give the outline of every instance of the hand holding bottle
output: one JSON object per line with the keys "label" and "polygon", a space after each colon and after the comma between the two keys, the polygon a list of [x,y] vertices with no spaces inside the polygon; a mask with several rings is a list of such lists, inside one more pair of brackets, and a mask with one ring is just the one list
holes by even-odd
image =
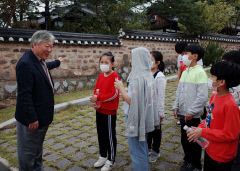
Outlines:
{"label": "hand holding bottle", "polygon": [[186,130],[189,142],[192,142],[193,141],[198,143],[202,148],[206,148],[208,146],[209,142],[208,140],[202,137],[201,138],[202,132],[202,128],[193,127],[189,127],[186,125],[182,128],[185,130]]}

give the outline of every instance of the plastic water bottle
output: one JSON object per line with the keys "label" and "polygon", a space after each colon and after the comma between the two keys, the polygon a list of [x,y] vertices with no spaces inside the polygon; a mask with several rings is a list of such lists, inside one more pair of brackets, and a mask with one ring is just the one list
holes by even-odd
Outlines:
{"label": "plastic water bottle", "polygon": [[[101,105],[100,101],[96,101],[95,104],[96,108],[100,108],[101,106]],[[97,95],[98,97],[99,93],[99,89],[96,89],[95,95]]]}
{"label": "plastic water bottle", "polygon": [[[203,148],[205,149],[209,144],[209,141],[206,139],[202,137],[200,137],[196,142]],[[192,129],[193,128],[186,126],[188,125],[186,125],[182,128],[188,132],[189,130],[191,133]]]}

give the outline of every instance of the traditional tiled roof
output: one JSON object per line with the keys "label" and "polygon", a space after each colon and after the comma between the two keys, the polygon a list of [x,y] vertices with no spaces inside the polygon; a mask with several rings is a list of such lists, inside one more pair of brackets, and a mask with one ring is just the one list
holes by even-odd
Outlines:
{"label": "traditional tiled roof", "polygon": [[229,42],[233,42],[237,43],[240,42],[240,38],[239,40],[238,36],[225,35],[221,34],[213,34],[207,33],[209,34],[205,34],[201,36],[200,37],[199,35],[200,39],[205,40],[213,40],[218,41]]}
{"label": "traditional tiled roof", "polygon": [[141,40],[159,41],[162,42],[176,42],[180,41],[193,42],[198,42],[198,39],[194,37],[179,37],[182,36],[178,33],[171,33],[156,31],[150,31],[136,30],[120,29],[119,33],[119,37],[124,39]]}
{"label": "traditional tiled roof", "polygon": [[[52,34],[56,37],[55,44],[70,44],[74,45],[95,46],[121,46],[122,44],[120,40],[119,40],[117,36],[110,35],[90,34],[79,33],[63,32],[51,31]],[[31,37],[36,30],[19,29],[15,29],[11,28],[12,29],[6,29],[0,28],[0,42],[18,42],[29,43],[31,39]]]}
{"label": "traditional tiled roof", "polygon": [[[206,34],[198,37],[183,37],[181,33],[170,33],[155,31],[131,30],[124,29],[120,29],[119,36],[110,35],[90,34],[79,33],[63,32],[51,31],[56,38],[55,43],[58,44],[66,44],[86,46],[119,46],[123,45],[120,39],[141,40],[155,41],[164,42],[176,42],[183,41],[191,43],[192,42],[199,42],[199,39],[206,40],[212,40],[217,41],[228,42],[239,43],[240,39],[236,36],[225,35],[217,34]],[[18,42],[29,43],[32,35],[36,30],[20,29],[13,29],[15,28],[6,29],[0,28],[0,42]]]}
{"label": "traditional tiled roof", "polygon": [[171,42],[185,41],[186,42],[199,42],[199,38],[203,40],[210,40],[226,42],[233,42],[237,43],[240,42],[240,39],[236,36],[225,35],[219,34],[205,34],[201,36],[195,37],[183,37],[183,34],[179,33],[171,33],[156,31],[152,31],[134,30],[120,29],[119,33],[119,37],[124,39],[141,40],[145,40]]}

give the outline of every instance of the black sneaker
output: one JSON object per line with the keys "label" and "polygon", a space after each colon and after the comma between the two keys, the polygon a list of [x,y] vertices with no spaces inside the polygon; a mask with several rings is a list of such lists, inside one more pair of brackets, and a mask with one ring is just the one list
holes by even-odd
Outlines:
{"label": "black sneaker", "polygon": [[191,163],[184,161],[183,165],[181,166],[179,171],[191,171],[192,166]]}

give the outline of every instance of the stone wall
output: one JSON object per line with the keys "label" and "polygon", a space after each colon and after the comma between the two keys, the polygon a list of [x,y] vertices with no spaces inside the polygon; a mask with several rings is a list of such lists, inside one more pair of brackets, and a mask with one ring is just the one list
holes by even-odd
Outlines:
{"label": "stone wall", "polygon": [[[121,39],[122,46],[82,46],[66,44],[67,45],[60,45],[56,44],[53,51],[51,56],[49,57],[49,61],[53,60],[59,57],[63,57],[63,61],[60,67],[51,71],[55,84],[55,89],[57,93],[61,93],[71,91],[78,89],[91,88],[95,86],[95,82],[97,77],[99,73],[99,58],[101,54],[105,52],[110,51],[114,54],[116,62],[115,63],[116,67],[115,71],[119,74],[122,80],[126,80],[128,74],[130,70],[129,66],[129,62],[130,54],[131,49],[142,46],[148,48],[150,51],[155,50],[161,51],[163,55],[166,66],[165,73],[169,74],[177,71],[176,63],[177,55],[175,52],[175,42],[164,42],[145,40],[137,40]],[[0,45],[0,72],[1,70],[0,79],[0,100],[2,100],[11,97],[15,97],[17,88],[16,83],[15,68],[16,64],[19,59],[28,48],[29,50],[29,44],[24,43],[2,42]],[[227,43],[225,42],[220,44],[227,50],[238,50],[240,47],[240,43]],[[202,40],[203,43],[205,40]]]}

